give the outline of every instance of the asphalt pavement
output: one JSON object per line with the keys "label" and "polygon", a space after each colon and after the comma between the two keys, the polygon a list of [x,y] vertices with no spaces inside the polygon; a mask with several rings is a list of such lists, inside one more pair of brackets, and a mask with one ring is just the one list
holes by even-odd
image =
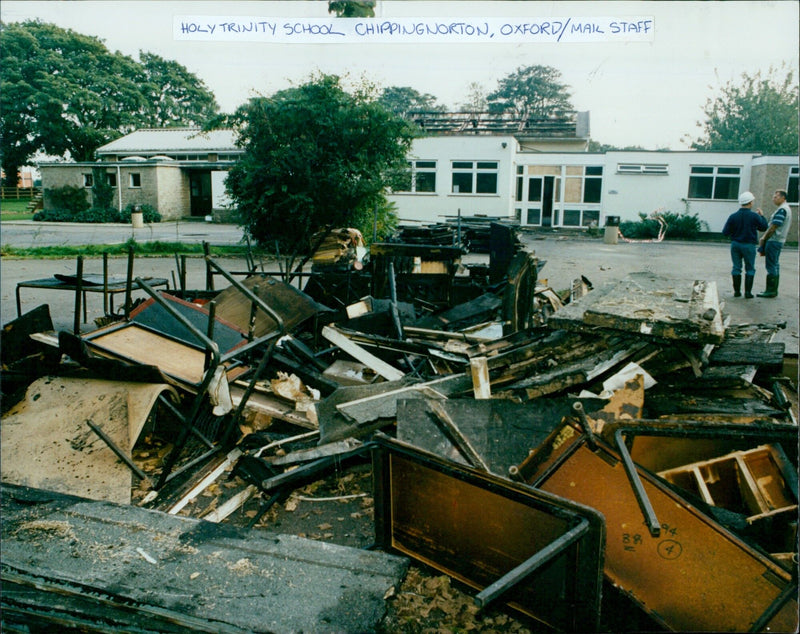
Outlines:
{"label": "asphalt pavement", "polygon": [[[785,323],[786,327],[778,332],[775,340],[785,343],[787,353],[798,354],[798,296],[799,264],[797,247],[785,247],[781,257],[781,278],[779,296],[773,299],[755,299],[733,298],[731,288],[729,246],[724,243],[691,242],[631,243],[605,244],[601,237],[592,239],[554,232],[542,235],[522,233],[522,241],[545,263],[539,277],[557,291],[569,288],[573,279],[584,276],[595,286],[624,277],[631,272],[646,271],[680,279],[712,281],[716,283],[724,314],[730,317],[730,324],[755,323]],[[1,222],[0,227],[0,244],[17,247],[125,243],[131,236],[141,242],[158,240],[168,242],[207,242],[212,245],[240,244],[242,233],[238,226],[199,222],[167,222],[132,230],[130,225],[77,225],[73,223],[35,223],[29,222]],[[15,289],[20,281],[52,277],[56,273],[75,274],[75,260],[21,260],[3,257],[0,272],[0,305],[3,325],[16,317]],[[23,288],[21,294],[23,313],[42,303],[49,303],[56,329],[71,329],[73,324],[74,297],[69,293]],[[167,278],[173,286],[176,267],[175,258],[141,258],[136,259],[135,275]],[[201,258],[189,258],[188,267],[188,288],[205,288],[205,270]],[[88,296],[89,319],[84,329],[92,330],[94,318],[102,316],[102,300],[98,293]],[[110,275],[126,275],[126,258],[110,258]],[[754,292],[763,290],[765,283],[764,260],[759,257]],[[98,260],[87,260],[84,266],[85,272],[102,273],[102,263]],[[228,270],[240,270],[244,264],[242,260],[230,259],[221,262]],[[464,261],[476,261],[487,256],[469,254]]]}
{"label": "asphalt pavement", "polygon": [[242,243],[243,237],[242,229],[238,225],[212,223],[199,220],[185,220],[146,224],[140,228],[134,228],[129,224],[103,223],[92,224],[75,223],[37,222],[28,221],[1,221],[0,226],[0,244],[21,248],[57,246],[75,246],[91,244],[105,244],[110,245],[123,244],[132,238],[139,242],[179,242],[195,244],[205,242],[218,245],[234,245]]}

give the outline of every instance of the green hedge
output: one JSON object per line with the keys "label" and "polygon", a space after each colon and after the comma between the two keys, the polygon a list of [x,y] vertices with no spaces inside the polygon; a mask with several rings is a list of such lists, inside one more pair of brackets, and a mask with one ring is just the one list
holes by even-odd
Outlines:
{"label": "green hedge", "polygon": [[[111,208],[100,208],[94,207],[82,209],[66,208],[62,207],[38,212],[33,216],[33,221],[90,223],[130,223],[134,205],[130,204],[121,211]],[[161,216],[154,207],[146,205],[138,205],[143,214],[144,223],[157,223],[161,221]]]}

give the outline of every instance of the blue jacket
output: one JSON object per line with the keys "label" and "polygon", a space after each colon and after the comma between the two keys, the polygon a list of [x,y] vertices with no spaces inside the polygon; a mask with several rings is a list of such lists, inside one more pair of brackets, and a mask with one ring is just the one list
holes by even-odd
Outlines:
{"label": "blue jacket", "polygon": [[758,231],[765,231],[768,227],[767,220],[761,215],[750,209],[745,208],[741,208],[729,216],[724,226],[722,233],[733,241],[748,244],[758,244]]}

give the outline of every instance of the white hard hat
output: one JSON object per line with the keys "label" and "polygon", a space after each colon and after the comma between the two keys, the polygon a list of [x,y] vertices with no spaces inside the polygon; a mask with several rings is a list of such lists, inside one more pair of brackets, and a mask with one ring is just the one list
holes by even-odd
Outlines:
{"label": "white hard hat", "polygon": [[741,205],[745,205],[752,202],[755,198],[753,194],[749,191],[745,191],[740,194],[737,202]]}

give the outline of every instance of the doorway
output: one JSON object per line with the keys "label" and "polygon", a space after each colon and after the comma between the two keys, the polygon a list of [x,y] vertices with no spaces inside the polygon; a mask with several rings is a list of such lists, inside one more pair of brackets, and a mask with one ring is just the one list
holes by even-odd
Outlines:
{"label": "doorway", "polygon": [[211,173],[206,171],[194,171],[189,173],[190,185],[190,210],[191,216],[205,216],[211,214],[212,210],[212,198]]}

